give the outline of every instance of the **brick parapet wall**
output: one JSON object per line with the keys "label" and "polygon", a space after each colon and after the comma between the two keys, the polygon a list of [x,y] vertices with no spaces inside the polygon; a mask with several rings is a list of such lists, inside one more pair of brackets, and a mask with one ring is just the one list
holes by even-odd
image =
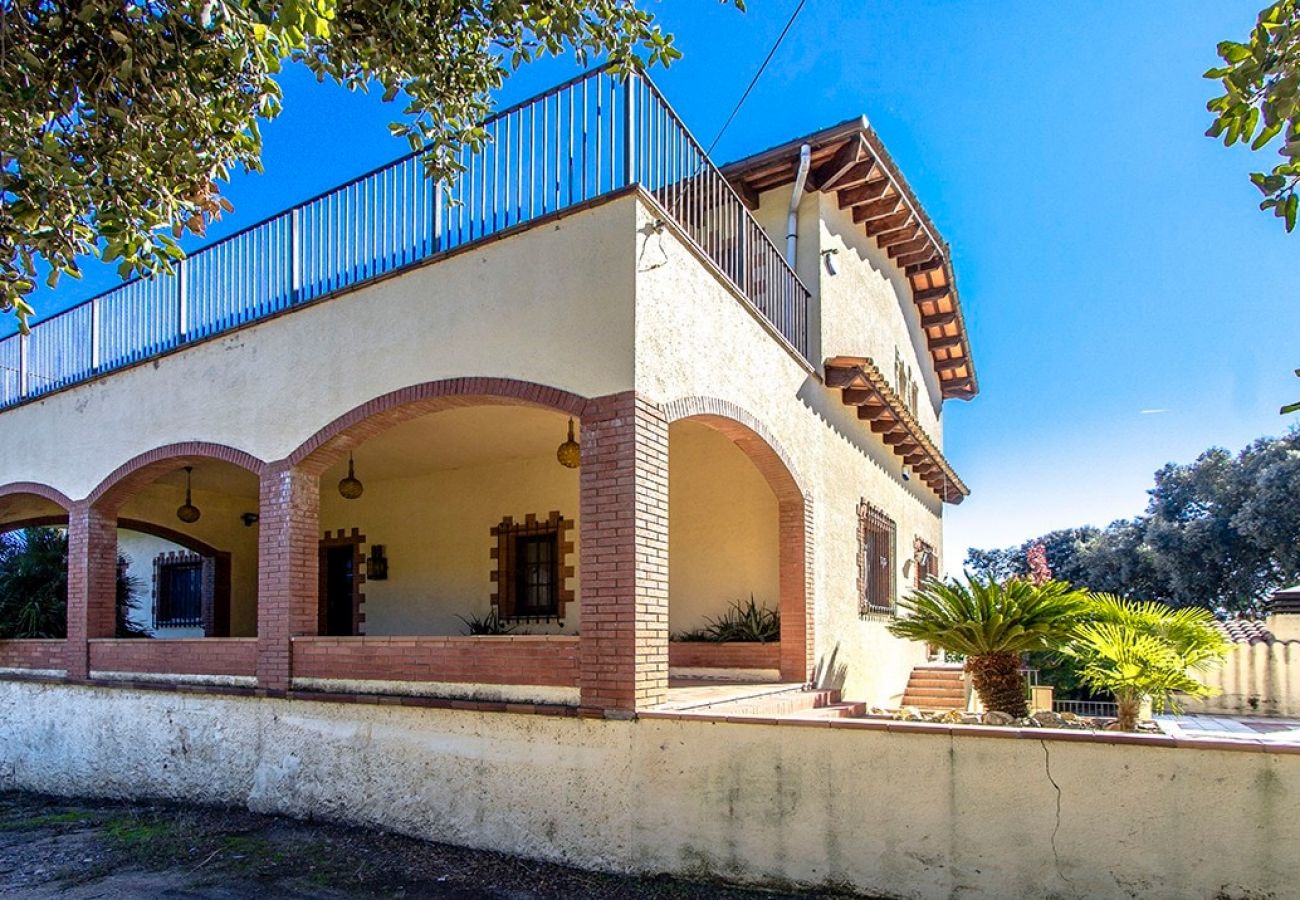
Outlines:
{"label": "brick parapet wall", "polygon": [[331,679],[534,685],[576,687],[579,682],[580,638],[565,636],[393,637],[346,637],[300,636],[292,639],[293,673],[295,677]]}
{"label": "brick parapet wall", "polygon": [[668,443],[667,420],[657,406],[631,391],[590,400],[582,418],[582,444],[580,542],[582,580],[582,704],[586,708],[627,712],[662,703],[666,697],[668,672]]}
{"label": "brick parapet wall", "polygon": [[724,668],[747,669],[777,669],[781,667],[782,643],[712,642],[683,642],[675,641],[669,643],[669,665],[675,668]]}
{"label": "brick parapet wall", "polygon": [[59,639],[23,639],[21,640],[0,640],[0,668],[13,669],[62,670],[66,667],[67,655],[66,641]]}
{"label": "brick parapet wall", "polygon": [[92,639],[89,643],[89,669],[98,672],[124,672],[172,675],[252,676],[257,673],[258,643],[256,638],[193,638],[189,639]]}

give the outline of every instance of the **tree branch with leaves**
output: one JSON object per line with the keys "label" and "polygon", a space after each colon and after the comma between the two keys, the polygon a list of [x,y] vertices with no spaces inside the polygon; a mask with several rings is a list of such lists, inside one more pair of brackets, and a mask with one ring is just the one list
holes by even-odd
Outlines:
{"label": "tree branch with leaves", "polygon": [[380,89],[386,102],[405,96],[402,118],[389,128],[424,155],[429,177],[454,176],[462,148],[479,149],[488,138],[479,124],[491,111],[493,94],[517,68],[540,57],[571,53],[581,62],[602,57],[622,71],[669,63],[681,55],[650,14],[627,0],[152,0],[128,4],[112,0],[0,0],[0,311],[15,313],[23,329],[32,310],[27,300],[42,273],[52,286],[61,275],[80,276],[79,258],[89,256],[117,262],[122,277],[167,271],[184,255],[177,241],[186,233],[197,235],[231,206],[219,189],[234,171],[260,171],[261,124],[279,115],[283,97],[275,78],[284,64],[304,64],[319,78],[356,90]]}
{"label": "tree branch with leaves", "polygon": [[1208,70],[1204,77],[1220,80],[1224,92],[1207,103],[1208,110],[1216,116],[1206,135],[1223,139],[1225,146],[1248,142],[1256,152],[1277,142],[1281,161],[1269,171],[1253,172],[1250,178],[1264,196],[1259,208],[1283,219],[1287,232],[1294,230],[1300,205],[1300,28],[1300,0],[1280,0],[1263,10],[1246,42],[1222,41],[1217,50],[1225,65]]}

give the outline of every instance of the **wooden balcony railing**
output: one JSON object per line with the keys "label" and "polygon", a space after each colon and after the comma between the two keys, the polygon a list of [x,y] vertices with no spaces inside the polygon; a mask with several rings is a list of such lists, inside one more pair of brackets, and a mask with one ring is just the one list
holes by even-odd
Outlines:
{"label": "wooden balcony railing", "polygon": [[423,152],[412,153],[188,255],[172,273],[132,280],[33,325],[30,335],[12,335],[0,341],[0,408],[106,373],[416,264],[507,230],[637,184],[649,193],[726,278],[796,351],[807,358],[809,292],[654,85],[642,76],[620,77],[602,68],[500,112],[483,123],[489,140],[479,152],[462,151],[460,173],[442,182],[425,178]]}

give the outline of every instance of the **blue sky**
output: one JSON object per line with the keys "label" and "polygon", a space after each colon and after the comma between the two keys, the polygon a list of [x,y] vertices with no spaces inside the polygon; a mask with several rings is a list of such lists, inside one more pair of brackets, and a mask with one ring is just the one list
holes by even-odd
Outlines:
{"label": "blue sky", "polygon": [[[1236,449],[1258,436],[1286,430],[1277,407],[1300,396],[1300,310],[1296,279],[1300,240],[1254,208],[1259,197],[1245,175],[1269,158],[1209,141],[1204,106],[1215,86],[1199,76],[1214,63],[1217,40],[1245,37],[1263,1],[1144,4],[876,3],[811,0],[714,154],[719,163],[859,114],[867,114],[952,247],[983,392],[974,401],[946,403],[945,451],[974,494],[947,516],[947,568],[959,566],[966,547],[1010,544],[1051,528],[1108,521],[1142,511],[1153,471],[1167,460],[1187,461],[1212,444]],[[237,211],[210,234],[219,237],[404,152],[384,127],[399,107],[316,83],[303,71],[285,74],[285,113],[265,128],[265,175],[237,178],[227,191]],[[709,144],[798,0],[750,0],[747,14],[708,0],[648,2],[686,57],[654,78],[701,142]],[[571,60],[540,63],[516,75],[499,98],[505,104],[536,93],[577,70]],[[100,267],[36,300],[42,314],[70,305],[115,282],[112,272]]]}

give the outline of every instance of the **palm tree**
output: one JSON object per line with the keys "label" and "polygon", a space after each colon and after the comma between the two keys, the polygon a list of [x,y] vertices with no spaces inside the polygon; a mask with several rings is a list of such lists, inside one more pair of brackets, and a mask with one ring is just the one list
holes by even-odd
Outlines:
{"label": "palm tree", "polygon": [[[66,532],[59,528],[39,527],[0,534],[0,639],[47,638],[62,638],[66,637],[67,563],[68,546]],[[126,557],[119,556],[117,574],[116,637],[149,637],[148,631],[130,619],[130,613],[138,608],[139,580],[128,573]]]}
{"label": "palm tree", "polygon": [[967,574],[965,582],[930,579],[898,604],[909,615],[890,624],[889,629],[896,636],[927,642],[966,657],[966,669],[971,675],[976,691],[986,710],[1003,712],[1019,719],[1028,715],[1025,683],[1020,671],[1021,653],[1053,648],[1065,642],[1085,604],[1086,596],[1063,581],[1048,580],[1039,585],[1021,578],[1001,582]]}
{"label": "palm tree", "polygon": [[1090,596],[1089,610],[1065,652],[1081,662],[1081,679],[1095,689],[1108,691],[1116,697],[1120,730],[1135,731],[1142,702],[1149,699],[1157,711],[1176,706],[1173,694],[1180,693],[1198,697],[1210,695],[1214,690],[1193,675],[1216,665],[1230,649],[1227,641],[1215,627],[1213,616],[1203,608],[1189,607],[1174,609],[1162,603],[1130,601],[1108,593]]}

